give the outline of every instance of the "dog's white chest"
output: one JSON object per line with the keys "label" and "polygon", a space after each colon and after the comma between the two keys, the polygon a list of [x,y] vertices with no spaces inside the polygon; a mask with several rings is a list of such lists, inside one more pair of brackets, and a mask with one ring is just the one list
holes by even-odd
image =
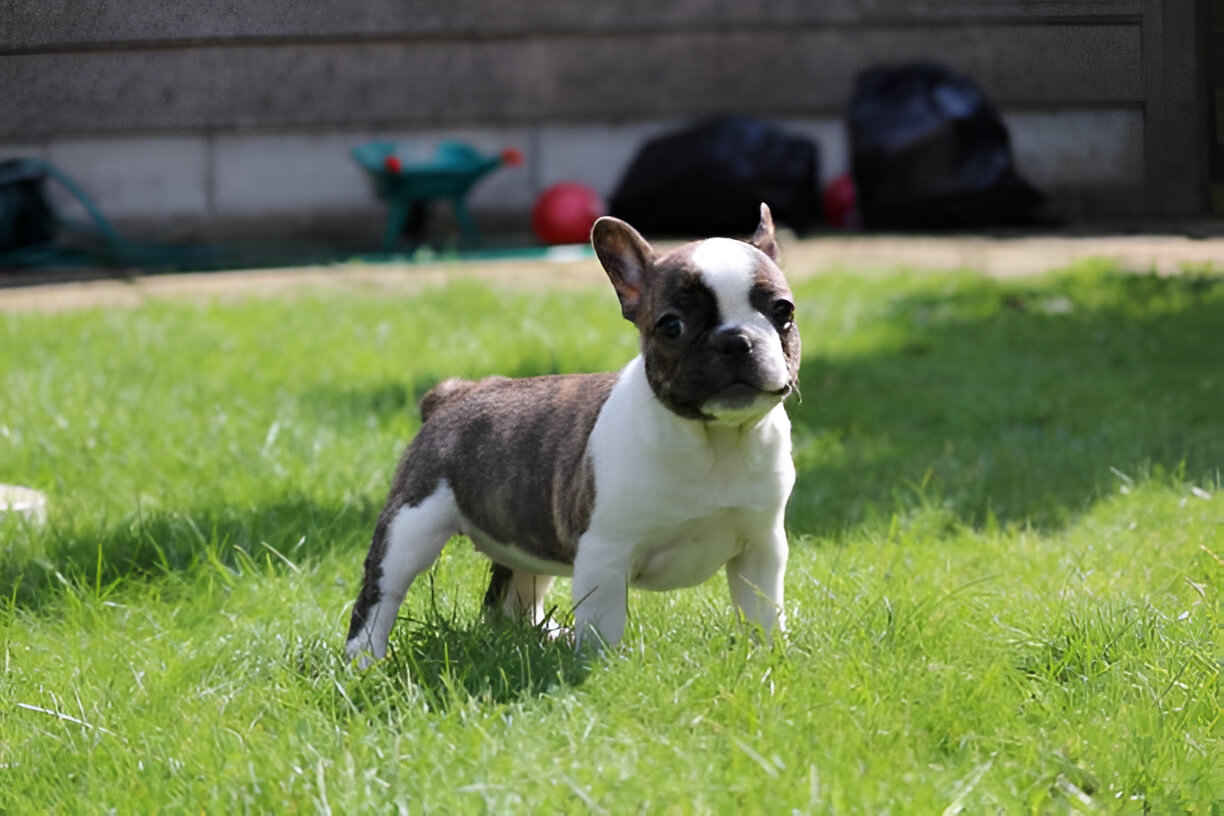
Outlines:
{"label": "dog's white chest", "polygon": [[639,542],[630,577],[632,586],[655,590],[664,590],[692,586],[704,582],[729,560],[739,554],[743,548],[742,539],[738,533],[739,519],[736,511],[721,511],[701,520],[688,522],[677,529],[656,531],[655,537]]}
{"label": "dog's white chest", "polygon": [[719,428],[698,430],[696,423],[677,422],[651,395],[638,359],[627,366],[594,428],[589,447],[595,469],[596,497],[588,543],[609,549],[607,560],[627,558],[631,585],[659,590],[698,585],[743,551],[745,539],[777,517],[789,494],[794,476],[790,455],[789,423],[781,407],[752,429]]}

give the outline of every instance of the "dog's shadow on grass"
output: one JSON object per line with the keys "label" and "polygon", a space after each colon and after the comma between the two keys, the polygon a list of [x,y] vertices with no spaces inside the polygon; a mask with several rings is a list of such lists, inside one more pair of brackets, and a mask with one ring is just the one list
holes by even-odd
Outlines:
{"label": "dog's shadow on grass", "polygon": [[386,659],[377,667],[391,677],[411,683],[435,706],[445,707],[469,698],[501,703],[541,695],[559,686],[577,686],[585,680],[590,666],[590,658],[576,651],[567,638],[550,639],[542,628],[494,616],[477,615],[474,619],[463,620],[455,612],[448,616],[430,613],[421,619],[400,619]]}
{"label": "dog's shadow on grass", "polygon": [[432,603],[420,618],[401,616],[391,636],[387,656],[364,669],[349,664],[331,642],[318,641],[294,655],[295,670],[322,695],[319,703],[328,709],[370,713],[411,705],[441,711],[468,704],[505,704],[550,693],[559,688],[574,687],[584,683],[594,660],[591,654],[576,651],[568,638],[549,638],[545,626],[533,626],[498,615],[460,613],[457,609],[445,614]]}

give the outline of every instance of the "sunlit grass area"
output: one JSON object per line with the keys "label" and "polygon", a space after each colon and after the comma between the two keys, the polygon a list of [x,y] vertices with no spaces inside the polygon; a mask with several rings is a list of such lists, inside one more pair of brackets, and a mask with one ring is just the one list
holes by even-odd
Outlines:
{"label": "sunlit grass area", "polygon": [[[409,593],[388,660],[361,674],[341,659],[342,637],[371,532],[399,452],[417,429],[416,400],[441,377],[617,369],[637,348],[610,289],[560,293],[458,283],[417,296],[337,294],[203,306],[164,302],[126,310],[0,316],[0,482],[32,486],[50,496],[45,527],[0,518],[0,812],[679,812],[925,813],[1032,812],[1218,813],[1224,798],[1224,494],[1224,279],[1210,276],[1153,277],[1088,263],[1041,279],[997,282],[967,272],[817,275],[796,286],[804,350],[801,399],[791,403],[799,481],[789,509],[788,637],[772,646],[758,644],[735,622],[722,578],[690,591],[631,594],[631,622],[622,648],[591,664],[529,629],[480,619],[487,563],[460,539]],[[550,600],[565,615],[568,585],[561,581]]]}

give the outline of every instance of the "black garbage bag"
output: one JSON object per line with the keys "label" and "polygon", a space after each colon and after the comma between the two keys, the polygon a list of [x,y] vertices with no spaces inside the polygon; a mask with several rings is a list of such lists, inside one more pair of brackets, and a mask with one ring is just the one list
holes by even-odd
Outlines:
{"label": "black garbage bag", "polygon": [[49,242],[55,235],[57,221],[45,195],[44,186],[46,175],[41,165],[33,161],[22,159],[7,159],[0,162],[0,251],[11,250]]}
{"label": "black garbage bag", "polygon": [[1040,221],[1043,195],[1016,172],[1007,129],[996,109],[973,81],[938,64],[919,63],[869,68],[857,77],[849,108],[849,133],[854,177],[863,224],[870,229],[950,229],[1029,224]]}
{"label": "black garbage bag", "polygon": [[756,228],[760,202],[769,203],[774,219],[801,233],[820,218],[819,161],[817,146],[808,139],[788,133],[773,124],[742,116],[722,116],[703,120],[690,127],[658,136],[642,146],[624,173],[610,201],[610,212],[648,233],[678,235],[749,234]]}

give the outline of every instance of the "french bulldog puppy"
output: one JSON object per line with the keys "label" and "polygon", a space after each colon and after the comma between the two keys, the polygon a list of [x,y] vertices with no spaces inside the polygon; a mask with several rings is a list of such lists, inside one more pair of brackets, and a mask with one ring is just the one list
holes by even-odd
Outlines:
{"label": "french bulldog puppy", "polygon": [[768,206],[760,205],[760,223],[750,242],[712,237],[659,255],[633,227],[617,218],[602,217],[593,225],[591,243],[620,300],[621,312],[640,332],[640,353],[618,372],[441,382],[421,400],[422,427],[399,463],[365,563],[364,582],[353,608],[346,649],[349,658],[383,658],[399,606],[413,580],[432,565],[451,536],[462,532],[494,563],[484,604],[541,623],[545,616],[544,597],[556,576],[572,576],[576,643],[612,646],[624,636],[629,586],[660,590],[699,585],[725,564],[732,599],[747,620],[769,633],[783,627],[783,578],[788,550],[782,518],[794,481],[789,421],[782,402],[796,389],[801,349],[791,292],[779,267],[774,227]]}

